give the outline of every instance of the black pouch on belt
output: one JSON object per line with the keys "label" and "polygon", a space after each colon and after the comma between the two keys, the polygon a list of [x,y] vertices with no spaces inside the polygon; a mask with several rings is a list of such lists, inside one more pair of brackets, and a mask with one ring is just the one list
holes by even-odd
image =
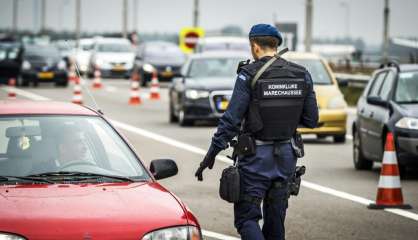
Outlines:
{"label": "black pouch on belt", "polygon": [[236,165],[227,168],[223,170],[220,181],[219,194],[222,199],[230,203],[236,203],[239,201],[240,197],[240,176],[238,168]]}
{"label": "black pouch on belt", "polygon": [[255,141],[251,134],[247,133],[246,133],[238,136],[236,145],[234,146],[234,150],[237,156],[250,156],[255,154],[256,152],[256,146]]}

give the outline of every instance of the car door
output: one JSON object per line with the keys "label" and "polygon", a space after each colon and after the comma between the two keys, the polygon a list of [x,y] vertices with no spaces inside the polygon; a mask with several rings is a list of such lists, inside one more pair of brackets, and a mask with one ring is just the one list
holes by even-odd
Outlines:
{"label": "car door", "polygon": [[380,135],[375,134],[371,129],[373,129],[373,122],[374,115],[377,110],[378,106],[367,103],[367,97],[374,96],[378,96],[379,92],[387,73],[385,70],[376,74],[374,78],[371,86],[367,93],[366,93],[364,101],[361,107],[360,107],[358,115],[359,119],[359,130],[362,147],[363,152],[366,158],[376,160],[377,156],[375,155],[376,151],[372,149],[376,144]]}
{"label": "car door", "polygon": [[[369,128],[370,150],[374,159],[378,161],[382,161],[382,156],[385,138],[384,133],[384,128],[389,118],[389,110],[387,107],[374,105],[369,114],[369,122],[370,123]],[[377,95],[384,101],[388,101],[391,91],[392,91],[396,74],[393,70],[388,70],[379,90]]]}

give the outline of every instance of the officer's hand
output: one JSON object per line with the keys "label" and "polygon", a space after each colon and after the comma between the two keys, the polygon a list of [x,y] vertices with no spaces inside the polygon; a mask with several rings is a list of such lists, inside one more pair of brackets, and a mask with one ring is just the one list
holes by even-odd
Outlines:
{"label": "officer's hand", "polygon": [[202,162],[200,163],[199,167],[195,173],[195,177],[197,177],[198,181],[203,181],[203,174],[202,176],[203,171],[207,168],[212,169],[214,165],[215,159],[217,154],[219,153],[220,149],[212,146],[209,149],[209,150]]}

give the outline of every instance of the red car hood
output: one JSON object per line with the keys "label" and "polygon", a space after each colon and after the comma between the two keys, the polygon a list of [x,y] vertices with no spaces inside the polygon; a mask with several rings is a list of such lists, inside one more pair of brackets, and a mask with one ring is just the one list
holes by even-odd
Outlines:
{"label": "red car hood", "polygon": [[140,239],[145,233],[164,227],[187,224],[187,217],[181,205],[171,194],[157,183],[119,183],[97,184],[86,184],[82,185],[74,184],[32,185],[0,186],[0,231],[20,234],[30,239]]}

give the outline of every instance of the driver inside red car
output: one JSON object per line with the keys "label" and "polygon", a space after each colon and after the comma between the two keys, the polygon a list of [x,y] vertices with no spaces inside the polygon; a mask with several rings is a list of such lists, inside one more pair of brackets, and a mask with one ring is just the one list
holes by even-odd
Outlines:
{"label": "driver inside red car", "polygon": [[[87,148],[84,133],[76,128],[66,127],[61,130],[59,135],[54,138],[57,147],[56,156],[51,157],[42,162],[39,163],[32,168],[32,173],[42,173],[60,171],[60,169],[72,162],[88,161],[87,158]],[[51,148],[50,150],[45,149],[43,150],[51,152]]]}

